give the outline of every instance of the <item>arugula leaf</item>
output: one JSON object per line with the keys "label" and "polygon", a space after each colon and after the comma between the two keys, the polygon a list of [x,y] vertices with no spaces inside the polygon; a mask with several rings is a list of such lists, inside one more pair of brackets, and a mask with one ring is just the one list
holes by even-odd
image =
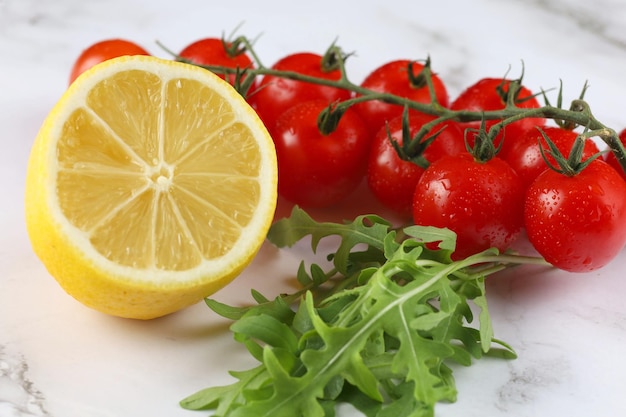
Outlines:
{"label": "arugula leaf", "polygon": [[232,376],[236,377],[238,381],[230,385],[206,388],[182,400],[179,404],[184,408],[194,410],[215,409],[214,417],[224,417],[229,416],[232,411],[238,409],[244,400],[244,390],[250,391],[260,388],[268,382],[268,376],[265,367],[261,365],[255,368],[242,372],[231,372]]}
{"label": "arugula leaf", "polygon": [[289,247],[309,235],[311,236],[311,245],[314,252],[317,250],[320,240],[331,235],[339,235],[342,239],[333,259],[335,266],[341,273],[347,274],[351,251],[356,245],[363,244],[382,250],[385,239],[390,232],[391,223],[376,215],[365,215],[359,216],[351,222],[343,224],[328,222],[318,223],[305,212],[296,206],[293,209],[290,217],[277,221],[271,228],[268,234],[268,239],[278,247]]}
{"label": "arugula leaf", "polygon": [[[402,230],[392,228],[389,222],[377,216],[361,216],[347,223],[317,222],[296,206],[290,217],[275,222],[267,238],[278,247],[288,247],[307,236],[311,237],[313,251],[317,250],[322,239],[331,236],[339,237],[337,249],[332,256],[334,267],[328,272],[318,265],[312,265],[309,272],[303,262],[296,273],[302,289],[270,299],[253,290],[252,296],[256,304],[244,307],[232,307],[207,299],[207,305],[217,313],[237,321],[231,326],[235,340],[243,344],[261,364],[251,370],[230,373],[238,380],[230,385],[202,390],[182,400],[180,406],[190,409],[214,409],[219,417],[332,417],[337,402],[348,402],[369,417],[433,417],[436,403],[456,401],[457,392],[449,360],[467,366],[486,354],[506,358],[516,357],[511,347],[493,337],[484,283],[486,275],[516,262],[513,255],[501,256],[492,250],[453,262],[449,256],[454,249],[455,237],[451,231],[413,225]],[[480,310],[476,324],[472,307]],[[434,241],[439,249],[431,248]]]}

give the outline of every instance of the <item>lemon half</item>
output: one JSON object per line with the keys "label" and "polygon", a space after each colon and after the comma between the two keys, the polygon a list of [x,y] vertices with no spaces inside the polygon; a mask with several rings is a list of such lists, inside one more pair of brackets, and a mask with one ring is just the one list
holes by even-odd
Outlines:
{"label": "lemon half", "polygon": [[84,304],[104,313],[129,318],[148,319],[166,315],[195,303],[226,285],[248,265],[261,247],[272,221],[277,199],[277,167],[275,150],[271,138],[255,112],[229,84],[203,68],[149,56],[119,57],[102,63],[81,75],[67,90],[44,121],[33,146],[28,164],[25,197],[26,225],[33,249],[49,272],[69,294]]}

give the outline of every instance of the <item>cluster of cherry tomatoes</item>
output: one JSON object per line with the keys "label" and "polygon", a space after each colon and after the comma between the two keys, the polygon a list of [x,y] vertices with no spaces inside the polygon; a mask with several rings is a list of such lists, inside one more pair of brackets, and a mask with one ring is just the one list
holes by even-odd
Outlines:
{"label": "cluster of cherry tomatoes", "polygon": [[[569,271],[590,271],[605,265],[623,248],[626,241],[626,177],[613,154],[597,158],[576,175],[566,175],[550,168],[547,161],[556,166],[545,141],[544,133],[565,156],[569,153],[578,134],[538,118],[524,118],[505,127],[493,143],[500,149],[495,157],[480,160],[467,150],[472,138],[464,132],[480,127],[481,121],[447,122],[431,130],[439,133],[421,155],[428,163],[426,168],[400,158],[390,138],[402,145],[404,112],[403,107],[376,100],[363,101],[348,107],[332,133],[324,134],[318,128],[318,115],[332,103],[341,102],[355,96],[353,92],[333,86],[310,83],[267,74],[254,82],[246,97],[266,126],[276,145],[279,169],[279,194],[302,207],[329,207],[346,198],[365,179],[372,193],[389,209],[417,224],[449,228],[457,233],[457,248],[453,257],[462,258],[491,247],[504,251],[511,246],[524,230],[536,250],[551,264]],[[432,91],[439,105],[454,110],[482,111],[499,110],[505,107],[510,80],[484,77],[451,101],[445,84],[436,74],[432,74]],[[432,103],[431,92],[426,84],[417,85],[414,81],[424,65],[406,60],[384,63],[368,75],[360,85],[371,90],[409,98],[417,102]],[[180,56],[197,64],[241,68],[254,68],[254,62],[246,52],[230,53],[221,39],[209,38],[192,43],[180,52]],[[149,54],[142,47],[124,40],[108,40],[92,46],[81,55],[72,71],[71,80],[97,62],[120,55]],[[323,55],[304,52],[287,55],[270,68],[338,81],[343,73],[338,69],[326,70],[322,64]],[[408,114],[408,130],[412,136],[435,117],[412,110]],[[517,107],[534,108],[541,106],[533,93],[522,86],[515,98]],[[582,159],[588,158],[600,152],[595,142],[587,138]],[[499,121],[486,121],[486,129]]]}

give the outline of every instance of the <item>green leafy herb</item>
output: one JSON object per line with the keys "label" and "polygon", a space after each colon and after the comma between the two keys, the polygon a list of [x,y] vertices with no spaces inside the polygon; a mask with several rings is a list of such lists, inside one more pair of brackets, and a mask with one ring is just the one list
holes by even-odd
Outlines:
{"label": "green leafy herb", "polygon": [[330,257],[333,267],[329,272],[314,264],[308,273],[303,263],[296,274],[302,290],[270,299],[253,291],[256,304],[245,307],[231,307],[213,300],[206,300],[209,307],[223,316],[236,320],[231,327],[235,340],[245,345],[259,365],[247,371],[230,372],[236,380],[232,385],[204,389],[182,400],[182,407],[196,410],[212,408],[219,417],[315,417],[334,416],[335,404],[346,401],[370,417],[433,417],[437,402],[455,402],[457,393],[450,363],[455,362],[467,366],[487,354],[508,358],[515,358],[514,349],[494,338],[485,293],[485,276],[519,263],[543,263],[543,260],[487,251],[455,262],[450,259],[456,236],[448,230],[416,226],[397,230],[379,216],[360,216],[348,223],[317,222],[296,207],[290,217],[275,223],[267,238],[278,247],[289,247],[306,236],[311,236],[312,250],[316,251],[321,240],[329,236],[340,237],[337,249]]}

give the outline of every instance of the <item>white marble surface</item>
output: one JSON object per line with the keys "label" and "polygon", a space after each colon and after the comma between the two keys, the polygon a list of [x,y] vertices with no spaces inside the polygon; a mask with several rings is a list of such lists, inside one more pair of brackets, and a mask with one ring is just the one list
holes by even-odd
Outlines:
{"label": "white marble surface", "polygon": [[[258,52],[268,65],[287,53],[303,50],[323,51],[335,38],[348,51],[357,51],[348,68],[356,81],[386,59],[431,57],[436,71],[447,81],[452,97],[481,76],[502,76],[508,68],[517,76],[524,61],[527,85],[532,89],[555,87],[563,79],[566,100],[577,97],[586,79],[591,85],[587,98],[599,119],[618,130],[626,125],[624,106],[626,55],[626,4],[621,0],[584,0],[376,1],[342,2],[325,0],[307,3],[286,1],[120,0],[0,0],[0,191],[0,416],[107,417],[145,416],[160,417],[207,415],[180,409],[177,401],[201,388],[230,381],[227,370],[245,368],[252,364],[242,347],[233,342],[226,323],[201,303],[175,315],[145,323],[107,317],[81,306],[62,291],[32,253],[25,233],[22,198],[27,155],[41,122],[65,88],[73,61],[84,47],[102,38],[123,37],[138,41],[156,55],[168,56],[156,44],[157,39],[175,51],[201,36],[218,36],[244,22],[240,32],[258,38]],[[437,407],[438,417],[475,416],[534,417],[538,416],[607,417],[626,415],[626,314],[625,252],[600,272],[572,274],[523,268],[492,281],[489,295],[496,336],[510,343],[520,354],[516,361],[485,360],[469,368],[457,369],[458,403]],[[215,297],[230,302],[246,301],[251,287],[270,295],[282,289],[303,254],[299,250],[281,251],[265,245],[249,270]],[[358,416],[355,411],[342,407],[340,416]]]}

